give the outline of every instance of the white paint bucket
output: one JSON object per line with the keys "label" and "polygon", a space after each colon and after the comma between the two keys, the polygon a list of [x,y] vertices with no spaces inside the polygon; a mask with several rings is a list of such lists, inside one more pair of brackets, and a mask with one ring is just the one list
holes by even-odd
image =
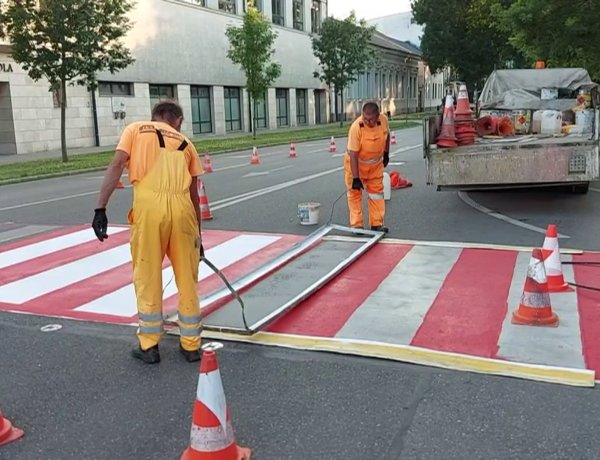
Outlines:
{"label": "white paint bucket", "polygon": [[585,134],[586,133],[591,133],[593,129],[594,115],[594,110],[580,110],[576,112],[576,125],[581,128],[581,132]]}
{"label": "white paint bucket", "polygon": [[391,198],[391,180],[390,175],[386,172],[384,172],[383,175],[384,196],[384,200],[390,200]]}
{"label": "white paint bucket", "polygon": [[319,218],[319,213],[320,203],[312,202],[302,203],[298,204],[298,216],[300,220],[300,225],[317,225]]}

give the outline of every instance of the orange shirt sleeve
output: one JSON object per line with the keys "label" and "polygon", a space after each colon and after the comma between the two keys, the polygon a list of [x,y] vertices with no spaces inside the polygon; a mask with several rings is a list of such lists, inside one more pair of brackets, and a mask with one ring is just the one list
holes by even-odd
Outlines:
{"label": "orange shirt sleeve", "polygon": [[348,136],[348,142],[347,149],[355,152],[359,152],[361,148],[361,132],[358,120],[351,125]]}
{"label": "orange shirt sleeve", "polygon": [[188,168],[189,172],[192,177],[196,177],[201,175],[205,172],[202,167],[198,153],[194,145],[188,139],[188,145],[187,149],[189,157],[188,162]]}
{"label": "orange shirt sleeve", "polygon": [[115,150],[121,150],[125,152],[129,156],[131,155],[134,139],[135,130],[133,124],[129,124],[124,130],[121,136],[118,144]]}
{"label": "orange shirt sleeve", "polygon": [[382,123],[385,130],[385,134],[387,135],[390,133],[389,128],[389,122],[387,116],[382,114],[381,117]]}

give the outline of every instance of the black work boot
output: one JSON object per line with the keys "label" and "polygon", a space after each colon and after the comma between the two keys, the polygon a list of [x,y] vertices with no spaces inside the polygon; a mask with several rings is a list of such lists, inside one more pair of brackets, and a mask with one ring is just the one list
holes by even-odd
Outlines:
{"label": "black work boot", "polygon": [[179,346],[181,354],[182,354],[188,363],[197,362],[201,360],[202,353],[200,350],[196,350],[190,351],[183,348],[181,344]]}
{"label": "black work boot", "polygon": [[155,364],[160,362],[160,355],[158,345],[154,345],[156,346],[150,348],[146,350],[143,350],[138,346],[132,350],[132,356],[137,359],[141,360],[147,364]]}
{"label": "black work boot", "polygon": [[380,226],[371,226],[371,230],[380,232],[387,233],[389,232],[389,229],[386,227],[382,225]]}

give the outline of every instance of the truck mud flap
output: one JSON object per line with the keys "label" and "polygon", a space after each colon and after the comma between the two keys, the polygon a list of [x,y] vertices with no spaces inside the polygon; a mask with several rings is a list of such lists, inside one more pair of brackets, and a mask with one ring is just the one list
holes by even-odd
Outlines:
{"label": "truck mud flap", "polygon": [[203,311],[208,311],[203,320],[203,329],[215,331],[244,334],[252,334],[261,330],[319,290],[384,237],[384,233],[365,230],[359,230],[333,224],[329,224],[319,228],[305,239],[277,257],[254,271],[231,283],[231,287],[237,291],[244,305],[244,316],[239,302],[227,287],[215,292],[202,300]]}

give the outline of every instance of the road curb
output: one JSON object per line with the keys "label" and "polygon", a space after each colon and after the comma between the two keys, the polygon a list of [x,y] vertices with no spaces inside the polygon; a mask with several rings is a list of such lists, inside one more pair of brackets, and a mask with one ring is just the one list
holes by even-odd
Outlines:
{"label": "road curb", "polygon": [[240,342],[310,351],[319,351],[383,359],[481,374],[511,377],[542,382],[582,387],[595,387],[595,372],[590,370],[548,366],[513,362],[433,350],[405,345],[398,345],[369,341],[314,337],[295,335],[260,332],[250,336],[210,331],[205,330],[202,334],[204,338],[236,342]]}

